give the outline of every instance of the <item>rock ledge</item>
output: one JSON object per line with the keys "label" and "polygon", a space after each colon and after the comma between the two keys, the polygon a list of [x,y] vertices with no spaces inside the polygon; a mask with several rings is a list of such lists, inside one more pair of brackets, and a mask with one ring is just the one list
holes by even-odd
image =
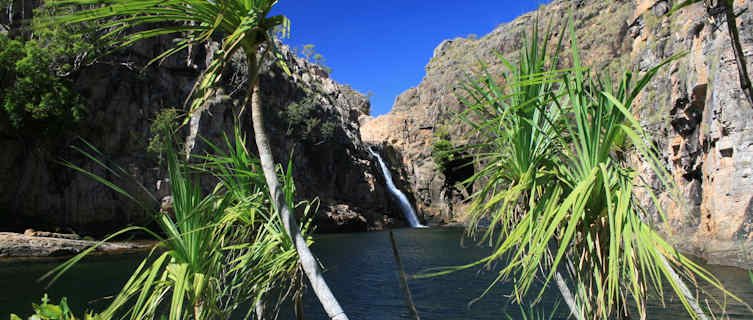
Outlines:
{"label": "rock ledge", "polygon": [[[61,238],[31,236],[18,233],[4,232],[0,232],[0,257],[47,257],[71,255],[77,254],[90,247],[96,245],[99,241],[80,240]],[[112,242],[102,244],[96,248],[95,252],[118,252],[148,248],[152,244],[140,243]]]}

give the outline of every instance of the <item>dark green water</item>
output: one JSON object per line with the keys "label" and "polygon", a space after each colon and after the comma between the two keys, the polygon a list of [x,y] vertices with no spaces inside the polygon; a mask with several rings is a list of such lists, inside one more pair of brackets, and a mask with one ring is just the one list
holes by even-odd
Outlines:
{"label": "dark green water", "polygon": [[[384,232],[324,235],[318,237],[313,250],[326,268],[325,276],[350,318],[355,320],[378,319],[411,319],[399,282],[388,234]],[[76,310],[100,308],[106,301],[92,301],[98,298],[116,293],[131,271],[140,261],[140,255],[94,257],[76,267],[48,290],[34,280],[59,262],[47,261],[17,262],[0,262],[0,319],[7,319],[8,313],[30,314],[32,302],[38,302],[43,292],[48,292],[54,302],[66,295]],[[505,319],[505,311],[517,319],[519,314],[518,307],[508,303],[506,296],[512,291],[509,284],[501,283],[491,290],[487,297],[469,307],[468,302],[479,296],[496,276],[494,272],[475,269],[431,279],[410,280],[409,284],[421,319]],[[458,229],[401,229],[394,232],[406,272],[413,275],[431,267],[465,264],[488,254],[489,249],[472,246],[469,240],[461,247],[460,239],[462,232]],[[707,266],[733,292],[749,303],[753,303],[753,287],[745,270],[727,267]],[[666,308],[654,302],[650,307],[650,319],[689,319],[680,303],[677,299],[667,299]],[[304,306],[306,319],[328,319],[311,292],[306,292]],[[753,315],[740,305],[728,301],[727,310],[731,319],[753,319]],[[558,292],[550,291],[536,310],[549,311],[559,298]],[[279,319],[293,319],[288,307],[284,307]],[[559,311],[566,311],[563,304]]]}

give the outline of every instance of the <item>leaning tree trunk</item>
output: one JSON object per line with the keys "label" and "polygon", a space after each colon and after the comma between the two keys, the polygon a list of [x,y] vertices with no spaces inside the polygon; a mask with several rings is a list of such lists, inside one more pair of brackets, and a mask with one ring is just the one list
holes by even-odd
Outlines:
{"label": "leaning tree trunk", "polygon": [[554,276],[555,278],[555,282],[561,294],[563,299],[570,310],[572,312],[569,314],[578,320],[584,320],[583,316],[580,310],[577,305],[576,301],[571,293],[567,284],[563,277],[559,271],[557,271]]}
{"label": "leaning tree trunk", "polygon": [[[298,254],[303,269],[311,284],[313,290],[324,308],[330,319],[339,320],[347,320],[348,318],[329,288],[324,278],[317,262],[307,245],[301,233],[296,220],[286,202],[275,171],[275,164],[268,139],[265,131],[258,78],[250,76],[249,81],[251,92],[251,110],[255,139],[264,175],[274,204],[283,222],[285,230],[292,240]],[[257,59],[249,57],[249,63],[255,65]]]}
{"label": "leaning tree trunk", "polygon": [[732,1],[727,1],[720,4],[723,6],[732,47],[738,69],[739,80],[741,88],[748,101],[753,108],[753,85],[751,85],[751,81],[748,75],[747,66],[744,53],[742,48],[736,23],[736,17],[734,13],[734,5]]}

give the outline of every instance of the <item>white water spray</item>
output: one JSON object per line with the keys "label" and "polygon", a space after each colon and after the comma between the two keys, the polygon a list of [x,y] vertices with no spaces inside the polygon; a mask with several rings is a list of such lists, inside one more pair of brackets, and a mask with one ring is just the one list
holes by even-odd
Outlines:
{"label": "white water spray", "polygon": [[392,180],[391,173],[382,159],[379,154],[374,151],[370,146],[369,148],[370,152],[378,161],[382,170],[387,186],[390,191],[398,200],[400,207],[409,223],[412,228],[426,228],[426,226],[421,224],[418,219],[414,210],[410,204],[407,198],[394,184]]}

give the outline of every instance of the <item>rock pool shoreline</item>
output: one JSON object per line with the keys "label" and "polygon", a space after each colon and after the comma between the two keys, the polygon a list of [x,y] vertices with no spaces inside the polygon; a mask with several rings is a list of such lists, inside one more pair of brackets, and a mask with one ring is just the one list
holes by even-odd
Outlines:
{"label": "rock pool shoreline", "polygon": [[[72,237],[60,237],[55,234],[49,233],[43,233],[48,236],[40,236],[9,232],[0,232],[0,259],[13,258],[31,258],[68,256],[77,254],[97,244],[98,241],[85,240]],[[132,251],[146,250],[154,246],[155,242],[151,241],[136,241],[134,242],[107,242],[100,245],[93,251],[96,253],[122,253]]]}

